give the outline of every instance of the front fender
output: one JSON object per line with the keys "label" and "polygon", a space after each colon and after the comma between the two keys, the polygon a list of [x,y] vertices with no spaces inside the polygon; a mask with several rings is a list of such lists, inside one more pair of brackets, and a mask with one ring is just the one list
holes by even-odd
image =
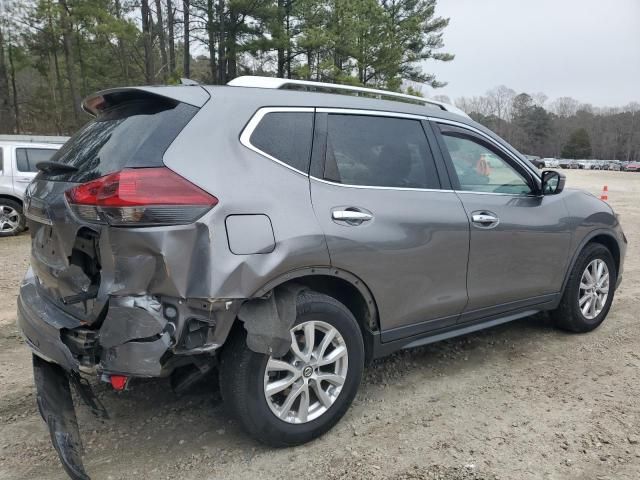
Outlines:
{"label": "front fender", "polygon": [[609,247],[617,261],[617,272],[618,280],[621,278],[626,251],[627,241],[617,217],[609,205],[590,194],[576,190],[568,190],[565,201],[573,226],[571,256],[565,276],[562,287],[564,289],[579,254],[587,244],[595,240]]}

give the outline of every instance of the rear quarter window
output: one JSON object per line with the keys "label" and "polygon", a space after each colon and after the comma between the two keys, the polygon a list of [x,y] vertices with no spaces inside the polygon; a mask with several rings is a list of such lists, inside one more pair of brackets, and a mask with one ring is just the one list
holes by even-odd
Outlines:
{"label": "rear quarter window", "polygon": [[51,160],[77,167],[78,171],[70,173],[55,173],[42,174],[46,179],[73,182],[85,182],[126,168],[162,166],[164,153],[180,132],[198,111],[197,107],[158,97],[129,101],[115,106],[100,114],[81,129],[65,144]]}
{"label": "rear quarter window", "polygon": [[313,112],[271,112],[265,114],[250,136],[251,145],[266,154],[304,173],[308,173],[310,158],[313,129]]}

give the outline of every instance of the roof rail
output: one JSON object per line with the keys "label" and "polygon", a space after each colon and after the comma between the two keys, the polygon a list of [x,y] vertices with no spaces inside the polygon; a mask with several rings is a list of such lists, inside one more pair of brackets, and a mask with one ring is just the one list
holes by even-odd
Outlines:
{"label": "roof rail", "polygon": [[0,135],[0,141],[8,142],[37,143],[44,143],[63,144],[70,138],[65,136],[54,136],[32,135]]}
{"label": "roof rail", "polygon": [[228,82],[227,86],[249,87],[275,89],[299,89],[329,93],[345,94],[352,93],[357,94],[359,93],[381,99],[396,100],[425,105],[433,105],[443,110],[469,118],[465,112],[458,108],[452,105],[422,97],[377,89],[347,85],[310,81],[287,79],[274,77],[254,76],[240,76]]}

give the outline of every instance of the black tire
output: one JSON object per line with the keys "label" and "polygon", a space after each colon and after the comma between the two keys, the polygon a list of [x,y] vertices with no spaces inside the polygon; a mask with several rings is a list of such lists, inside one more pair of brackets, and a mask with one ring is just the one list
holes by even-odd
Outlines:
{"label": "black tire", "polygon": [[[604,245],[597,243],[588,243],[580,253],[571,272],[559,307],[550,314],[557,327],[570,332],[581,333],[589,332],[597,328],[605,319],[610,309],[614,297],[617,274],[615,262],[611,253]],[[600,259],[605,262],[609,271],[609,291],[604,307],[600,313],[592,319],[586,318],[579,307],[580,284],[583,273],[589,264],[596,259]]]}
{"label": "black tire", "polygon": [[271,410],[267,402],[264,391],[264,375],[269,356],[251,351],[246,344],[246,333],[243,328],[236,331],[222,352],[220,368],[220,390],[226,407],[251,437],[263,443],[275,447],[285,447],[299,445],[310,441],[320,436],[329,430],[339,421],[349,408],[357,392],[364,368],[364,347],[361,332],[356,320],[350,311],[342,304],[333,298],[313,291],[305,291],[297,297],[297,316],[294,326],[309,320],[318,320],[327,323],[336,328],[344,340],[348,353],[348,367],[345,381],[340,393],[328,410],[317,418],[306,423],[292,424],[278,418]]}
{"label": "black tire", "polygon": [[4,206],[8,207],[12,209],[19,215],[18,226],[16,229],[8,231],[9,230],[0,230],[0,238],[4,237],[8,237],[17,235],[26,229],[26,218],[23,213],[22,205],[18,202],[13,200],[7,199],[0,199],[0,206]]}

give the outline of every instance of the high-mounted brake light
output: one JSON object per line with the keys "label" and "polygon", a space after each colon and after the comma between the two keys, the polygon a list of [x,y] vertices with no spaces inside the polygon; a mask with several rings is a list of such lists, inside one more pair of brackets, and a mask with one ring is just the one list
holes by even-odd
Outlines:
{"label": "high-mounted brake light", "polygon": [[65,196],[74,213],[85,221],[96,223],[105,223],[118,226],[144,226],[186,224],[191,223],[218,203],[218,198],[214,197],[167,168],[149,168],[125,169],[76,186],[66,191]]}

